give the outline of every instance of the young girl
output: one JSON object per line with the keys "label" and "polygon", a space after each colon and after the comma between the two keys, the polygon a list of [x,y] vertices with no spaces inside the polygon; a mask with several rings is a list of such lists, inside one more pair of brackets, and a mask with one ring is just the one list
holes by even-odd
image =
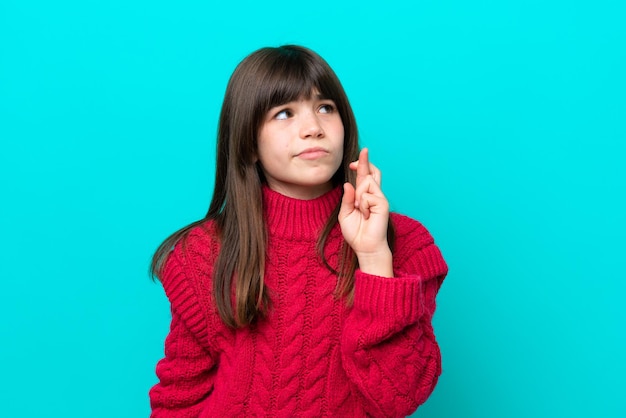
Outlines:
{"label": "young girl", "polygon": [[437,292],[448,269],[430,234],[419,222],[390,212],[381,190],[381,172],[369,162],[367,150],[359,151],[355,119],[344,90],[330,66],[313,51],[297,46],[258,49],[237,66],[228,84],[219,123],[214,194],[206,218],[176,232],[161,245],[153,258],[152,271],[161,281],[171,304],[171,328],[165,342],[165,356],[155,368],[160,382],[150,390],[152,417],[238,417],[242,416],[321,417],[405,416],[413,412],[429,397],[441,372],[440,352],[431,325]]}

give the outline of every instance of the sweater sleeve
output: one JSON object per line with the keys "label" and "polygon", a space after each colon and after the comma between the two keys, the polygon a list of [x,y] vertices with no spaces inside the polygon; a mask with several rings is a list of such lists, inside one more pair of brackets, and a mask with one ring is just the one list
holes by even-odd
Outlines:
{"label": "sweater sleeve", "polygon": [[165,357],[157,363],[156,372],[159,381],[149,392],[152,410],[151,417],[184,418],[197,417],[206,406],[213,389],[216,370],[217,352],[210,347],[206,316],[200,306],[189,269],[185,265],[185,257],[178,247],[169,256],[162,274],[162,283],[171,305],[172,317],[170,331],[165,341]]}
{"label": "sweater sleeve", "polygon": [[435,297],[447,272],[446,264],[428,232],[418,223],[407,218],[401,218],[394,256],[394,279],[370,275],[357,270],[355,280],[355,291],[354,304],[347,317],[342,335],[342,361],[355,393],[359,395],[367,412],[374,417],[408,416],[431,395],[441,372],[441,354],[432,329],[432,319],[435,309]]}
{"label": "sweater sleeve", "polygon": [[156,372],[160,382],[150,390],[150,398],[152,410],[151,417],[184,418],[198,417],[205,407],[204,402],[208,400],[209,396],[213,389],[215,370],[215,359],[198,342],[188,329],[180,317],[173,313],[170,333],[167,335],[165,346],[165,357],[157,363]]}

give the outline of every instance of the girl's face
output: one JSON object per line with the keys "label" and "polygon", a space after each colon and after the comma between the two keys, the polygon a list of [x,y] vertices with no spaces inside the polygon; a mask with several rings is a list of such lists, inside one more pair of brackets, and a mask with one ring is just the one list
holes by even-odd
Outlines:
{"label": "girl's face", "polygon": [[301,99],[275,107],[269,110],[259,131],[257,156],[270,188],[286,196],[301,199],[313,199],[327,192],[333,187],[331,180],[342,163],[343,155],[344,129],[342,121],[333,101],[323,98],[314,92],[310,99]]}

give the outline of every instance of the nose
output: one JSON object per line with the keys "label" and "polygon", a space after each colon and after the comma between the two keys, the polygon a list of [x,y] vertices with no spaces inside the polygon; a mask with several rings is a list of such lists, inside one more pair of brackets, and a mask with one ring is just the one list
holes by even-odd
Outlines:
{"label": "nose", "polygon": [[308,113],[302,116],[302,120],[300,130],[300,134],[301,138],[305,139],[309,139],[322,138],[324,135],[324,131],[318,118],[314,113]]}

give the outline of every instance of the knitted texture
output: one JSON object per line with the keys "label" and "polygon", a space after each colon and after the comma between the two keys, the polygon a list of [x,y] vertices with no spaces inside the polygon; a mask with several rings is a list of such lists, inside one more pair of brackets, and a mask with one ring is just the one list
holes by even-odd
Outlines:
{"label": "knitted texture", "polygon": [[[212,270],[219,248],[214,224],[210,220],[195,228],[178,243],[166,261],[161,281],[171,304],[172,315],[171,330],[165,341],[165,356],[157,365],[156,371],[160,381],[150,391],[152,417],[223,417],[227,416],[318,417],[407,416],[431,395],[441,371],[441,357],[431,324],[437,292],[447,272],[447,267],[429,232],[419,222],[397,214],[390,215],[396,232],[394,251],[394,278],[384,278],[356,271],[354,303],[350,306],[334,295],[338,279],[323,264],[316,251],[316,242],[322,228],[341,198],[341,187],[313,200],[296,200],[264,188],[264,207],[268,236],[265,282],[271,298],[271,307],[265,317],[245,329],[229,329],[220,320],[212,296]],[[336,266],[343,239],[338,226],[330,233],[325,251],[331,264]]]}

